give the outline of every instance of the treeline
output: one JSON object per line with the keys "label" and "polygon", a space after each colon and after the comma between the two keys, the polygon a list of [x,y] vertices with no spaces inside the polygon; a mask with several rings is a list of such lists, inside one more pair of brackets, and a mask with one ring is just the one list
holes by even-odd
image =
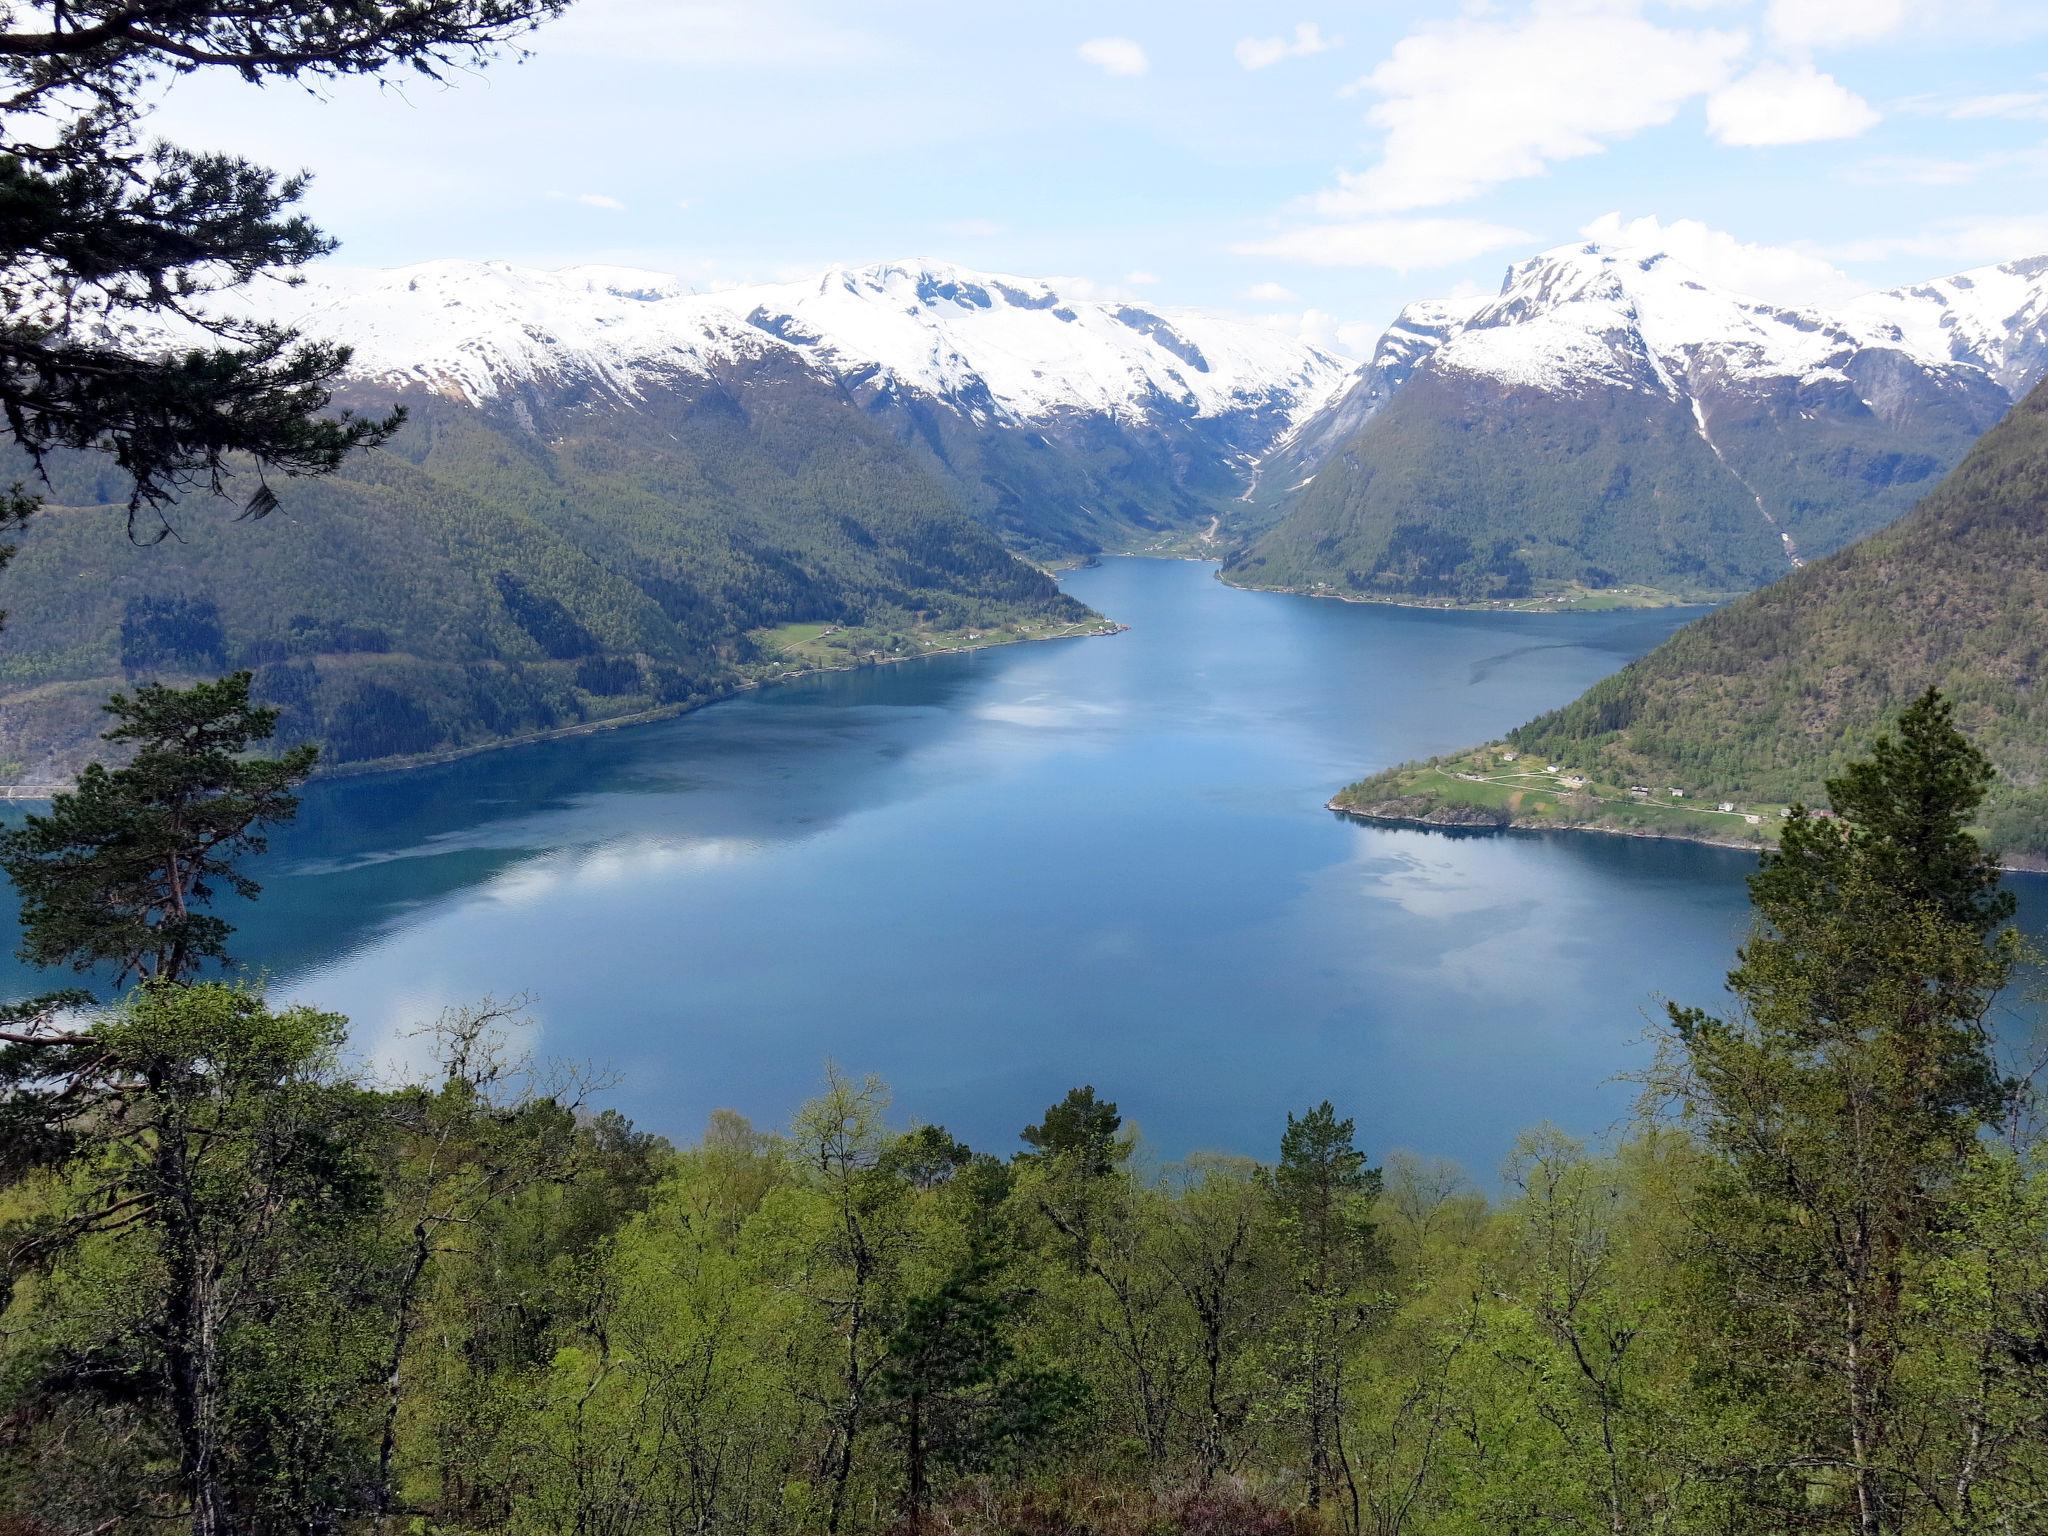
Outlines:
{"label": "treeline", "polygon": [[1966,831],[1991,772],[1931,695],[1831,787],[1837,818],[1795,818],[1751,884],[1757,915],[1722,1012],[1670,1009],[1637,1130],[1604,1152],[1542,1127],[1523,1136],[1492,1199],[1450,1165],[1385,1156],[1329,1101],[1285,1118],[1267,1159],[1209,1154],[1162,1165],[1093,1087],[1073,1089],[1007,1147],[972,1149],[938,1125],[894,1121],[883,1085],[830,1070],[822,1093],[775,1132],[725,1112],[680,1149],[602,1110],[603,1085],[517,1060],[498,1008],[448,1014],[418,1041],[434,1065],[417,1083],[382,1084],[347,1062],[342,1019],[201,977],[230,936],[201,900],[281,820],[311,758],[248,755],[275,722],[238,679],[117,699],[115,735],[136,755],[0,838],[0,863],[21,890],[25,957],[133,980],[111,1004],[68,993],[17,1006],[1,1031],[0,1511],[19,1533],[580,1532],[1403,1533],[2035,1533],[2048,1524],[2048,1180],[2031,1073],[2000,1064],[1990,1027],[2026,954],[1996,869]]}

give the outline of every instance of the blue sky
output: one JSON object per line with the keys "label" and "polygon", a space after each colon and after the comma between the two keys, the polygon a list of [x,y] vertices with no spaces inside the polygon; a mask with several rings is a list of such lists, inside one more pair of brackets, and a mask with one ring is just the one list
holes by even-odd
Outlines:
{"label": "blue sky", "polygon": [[2048,250],[2048,0],[1503,0],[1434,4],[934,4],[918,0],[587,0],[528,40],[530,56],[453,85],[337,86],[318,95],[217,81],[180,82],[161,109],[166,135],[316,172],[311,211],[344,242],[339,260],[383,266],[448,255],[553,266],[597,260],[677,272],[704,286],[797,276],[832,263],[919,256],[1256,314],[1359,351],[1407,299],[1495,285],[1507,261],[1593,230],[1668,244],[1716,278],[1774,298],[1818,300]]}

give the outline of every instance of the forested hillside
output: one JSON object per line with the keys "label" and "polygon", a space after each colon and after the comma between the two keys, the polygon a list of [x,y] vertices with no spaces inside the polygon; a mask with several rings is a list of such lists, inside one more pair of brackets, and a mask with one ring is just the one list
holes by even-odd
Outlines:
{"label": "forested hillside", "polygon": [[777,626],[835,627],[838,659],[915,655],[929,648],[1056,631],[1090,617],[1046,576],[1013,556],[921,458],[800,367],[770,362],[733,377],[647,395],[631,410],[536,394],[483,411],[411,391],[412,422],[386,450],[354,456],[335,476],[281,484],[284,510],[260,521],[233,521],[234,507],[189,502],[168,512],[174,536],[143,545],[120,536],[125,481],[100,461],[56,462],[50,505],[33,520],[0,592],[11,622],[0,636],[0,758],[34,779],[74,770],[100,729],[99,702],[126,678],[256,669],[258,695],[282,707],[287,737],[322,741],[330,766],[406,756],[694,702],[820,659],[816,649],[781,650]]}
{"label": "forested hillside", "polygon": [[1479,601],[1522,598],[1569,583],[1597,589],[1638,583],[1695,595],[1741,590],[1766,582],[1787,568],[1780,540],[1743,488],[1721,468],[1682,401],[1648,402],[1621,392],[1566,400],[1531,389],[1508,390],[1459,374],[1418,375],[1375,415],[1368,427],[1289,502],[1285,520],[1224,563],[1225,580],[1252,586],[1330,590],[1346,595]]}
{"label": "forested hillside", "polygon": [[[2042,676],[2048,649],[2048,388],[2038,386],[1917,509],[1891,528],[1700,619],[1572,703],[1509,734],[1511,748],[1611,785],[1683,786],[1692,799],[1821,803],[1823,782],[1921,689],[1940,687],[1999,771],[1983,815],[1991,842],[2023,860],[2048,859],[2048,694]],[[1362,805],[1420,792],[1398,772],[1347,790],[1344,803]],[[1565,819],[1600,820],[1606,809],[1565,799],[1558,811]]]}
{"label": "forested hillside", "polygon": [[1702,599],[1748,591],[1882,527],[1925,495],[2040,374],[2048,260],[2017,261],[1917,287],[1872,294],[1832,310],[1778,306],[1715,286],[1662,250],[1583,245],[1556,249],[1511,267],[1496,296],[1411,304],[1345,391],[1302,422],[1261,465],[1258,498],[1278,522],[1225,562],[1226,581],[1353,597],[1484,603],[1635,588]]}

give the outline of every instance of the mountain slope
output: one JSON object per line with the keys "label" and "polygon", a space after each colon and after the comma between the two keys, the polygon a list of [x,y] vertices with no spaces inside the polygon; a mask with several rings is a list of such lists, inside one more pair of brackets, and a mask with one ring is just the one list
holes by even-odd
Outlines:
{"label": "mountain slope", "polygon": [[1834,312],[1776,306],[1711,287],[1666,254],[1586,245],[1555,250],[1511,268],[1494,298],[1410,306],[1344,392],[1306,417],[1263,463],[1259,491],[1281,514],[1275,527],[1226,564],[1228,581],[1368,596],[1501,600],[1573,586],[1643,585],[1697,597],[1751,589],[1887,523],[1927,490],[2048,365],[2048,259],[2020,262],[1863,299]]}
{"label": "mountain slope", "polygon": [[[414,421],[387,451],[356,456],[335,476],[288,486],[284,510],[257,524],[233,523],[231,508],[178,508],[179,537],[145,548],[122,540],[105,465],[82,459],[57,468],[52,505],[31,521],[17,559],[0,582],[0,759],[35,781],[69,773],[92,751],[99,700],[132,679],[256,668],[258,696],[285,708],[285,735],[322,739],[330,766],[439,751],[699,701],[796,668],[1054,633],[1094,622],[1045,575],[1017,559],[921,461],[809,373],[772,360],[629,409],[483,410],[413,393]],[[805,625],[799,644],[779,631]]]}
{"label": "mountain slope", "polygon": [[802,282],[691,294],[674,277],[595,266],[544,272],[496,263],[434,262],[382,272],[319,266],[299,286],[266,288],[253,296],[266,316],[356,347],[355,376],[379,389],[425,393],[517,416],[574,401],[589,410],[642,408],[712,378],[763,369],[811,375],[918,455],[1017,547],[1044,557],[1070,557],[1141,544],[1205,522],[1243,493],[1248,463],[1344,380],[1347,363],[1260,325],[1217,315],[1068,297],[1046,281],[982,274],[932,261],[835,268]]}
{"label": "mountain slope", "polygon": [[[1959,724],[1990,754],[2000,773],[1985,822],[1992,841],[2024,862],[2048,861],[2048,636],[2040,617],[2048,608],[2048,383],[2036,387],[1912,513],[1884,531],[1707,616],[1567,706],[1510,733],[1508,749],[1608,785],[1682,786],[1691,800],[1819,803],[1824,779],[1852,757],[1918,692],[1932,683],[1955,699]],[[1425,815],[1453,786],[1439,773],[1407,769],[1352,787],[1339,804],[1367,808],[1417,796],[1408,811]],[[1532,820],[1614,821],[1615,807],[1569,795]],[[1631,824],[1649,830],[1654,819],[1630,807]],[[1465,779],[1449,798],[1470,795]]]}
{"label": "mountain slope", "polygon": [[93,749],[97,701],[127,678],[258,667],[258,694],[284,707],[287,733],[323,738],[332,764],[415,755],[688,703],[793,669],[1101,626],[1015,553],[1064,559],[1191,536],[1241,496],[1250,459],[1341,380],[1346,365],[1280,334],[1223,317],[1069,298],[1049,284],[921,263],[834,269],[811,281],[695,295],[672,277],[595,266],[544,273],[497,263],[433,262],[387,272],[316,265],[299,285],[261,285],[237,297],[260,314],[356,349],[344,403],[411,409],[404,435],[328,480],[284,485],[285,514],[224,528],[223,508],[179,508],[178,539],[136,550],[108,528],[127,486],[102,462],[58,464],[51,501],[0,584],[0,761],[36,779],[64,774]]}

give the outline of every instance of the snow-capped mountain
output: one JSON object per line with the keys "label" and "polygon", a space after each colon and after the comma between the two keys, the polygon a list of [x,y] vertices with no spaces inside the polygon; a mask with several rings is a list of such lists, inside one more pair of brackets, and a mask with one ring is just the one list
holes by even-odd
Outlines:
{"label": "snow-capped mountain", "polygon": [[806,399],[810,412],[854,409],[922,456],[1017,548],[1062,557],[1151,542],[1205,525],[1244,492],[1252,460],[1342,386],[1351,364],[1285,333],[1227,315],[1072,296],[1049,281],[979,273],[935,261],[834,268],[807,280],[694,294],[674,276],[594,265],[545,272],[495,262],[436,261],[389,271],[315,265],[298,286],[275,285],[259,294],[259,313],[321,339],[349,343],[358,386],[506,416],[558,436],[563,414],[687,412],[699,400],[745,412],[798,384],[826,392]]}
{"label": "snow-capped mountain", "polygon": [[1777,305],[1714,286],[1666,252],[1585,244],[1555,249],[1510,267],[1497,294],[1410,305],[1343,389],[1279,443],[1260,473],[1263,497],[1283,499],[1284,522],[1244,558],[1239,575],[1273,584],[1467,596],[1505,595],[1547,582],[1641,582],[1694,593],[1738,590],[1871,531],[1906,510],[2048,367],[2048,258],[2008,263],[1826,309]]}
{"label": "snow-capped mountain", "polygon": [[1246,412],[1287,420],[1317,405],[1345,377],[1348,362],[1260,324],[1211,313],[1067,296],[1046,281],[978,273],[935,261],[834,268],[805,281],[693,293],[671,275],[592,265],[545,272],[494,262],[437,261],[388,271],[315,266],[301,285],[270,290],[265,312],[317,336],[352,344],[357,375],[392,385],[420,386],[476,406],[534,380],[598,379],[627,396],[651,384],[784,350],[847,385],[923,393],[1015,422],[1043,422],[1065,414],[1164,413],[1212,419]]}
{"label": "snow-capped mountain", "polygon": [[[1508,387],[1568,396],[1604,388],[1638,389],[1702,403],[1723,391],[1789,382],[1802,388],[1853,382],[1859,359],[1881,352],[1967,389],[1988,383],[2010,404],[2048,369],[2048,256],[1984,268],[1918,286],[1873,293],[1833,310],[1776,305],[1712,285],[1669,253],[1583,244],[1555,249],[1510,267],[1497,295],[1411,303],[1382,336],[1372,357],[1333,400],[1295,434],[1300,452],[1312,458],[1341,442],[1423,368],[1469,375]],[[1865,402],[1881,414],[1886,402]]]}

